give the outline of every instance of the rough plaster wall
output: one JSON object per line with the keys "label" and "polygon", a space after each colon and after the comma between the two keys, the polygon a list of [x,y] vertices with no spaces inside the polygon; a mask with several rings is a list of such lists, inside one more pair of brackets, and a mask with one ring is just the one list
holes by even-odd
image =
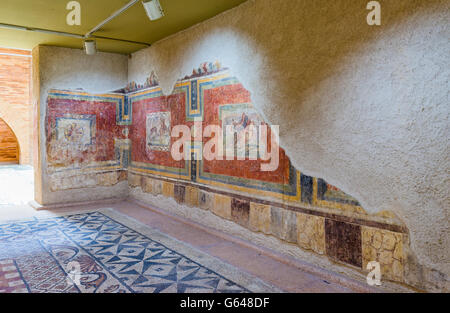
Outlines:
{"label": "rough plaster wall", "polygon": [[[40,137],[39,164],[40,168],[37,172],[42,174],[42,178],[36,175],[36,200],[42,204],[50,204],[74,201],[84,201],[108,198],[118,198],[125,197],[128,193],[128,187],[124,181],[112,187],[97,187],[51,192],[49,178],[46,171],[47,166],[45,146],[45,129],[46,103],[49,89],[65,89],[70,90],[81,89],[94,93],[103,93],[108,91],[120,89],[127,84],[127,56],[109,53],[98,53],[93,56],[89,56],[82,50],[45,46],[38,46],[32,55],[38,54],[38,65],[39,77],[33,79],[39,79],[40,88],[40,110],[39,114],[40,130]],[[39,85],[35,81],[33,85]]]}
{"label": "rough plaster wall", "polygon": [[[450,2],[444,0],[422,1],[403,0],[380,1],[382,8],[382,26],[367,26],[366,21],[366,1],[293,0],[289,1],[252,0],[213,19],[170,37],[134,54],[129,63],[129,81],[143,82],[153,69],[157,75],[165,94],[170,94],[176,80],[189,73],[202,62],[219,60],[224,66],[229,67],[251,93],[253,103],[270,124],[280,125],[281,145],[297,168],[309,175],[323,178],[359,200],[368,212],[391,210],[401,217],[411,232],[412,247],[422,264],[449,275],[449,209],[450,205],[449,152],[449,98]],[[448,278],[438,273],[440,282]]]}

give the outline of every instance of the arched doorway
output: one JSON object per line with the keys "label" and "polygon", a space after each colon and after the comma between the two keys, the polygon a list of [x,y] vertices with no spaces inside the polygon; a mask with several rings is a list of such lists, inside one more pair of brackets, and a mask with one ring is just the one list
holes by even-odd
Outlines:
{"label": "arched doorway", "polygon": [[5,163],[19,163],[19,144],[17,138],[12,130],[4,120],[0,118],[0,164]]}
{"label": "arched doorway", "polygon": [[20,147],[16,135],[10,126],[0,117],[0,212],[6,213],[5,208],[16,208],[24,205],[33,200],[34,189],[33,176],[33,167],[26,165],[19,165]]}

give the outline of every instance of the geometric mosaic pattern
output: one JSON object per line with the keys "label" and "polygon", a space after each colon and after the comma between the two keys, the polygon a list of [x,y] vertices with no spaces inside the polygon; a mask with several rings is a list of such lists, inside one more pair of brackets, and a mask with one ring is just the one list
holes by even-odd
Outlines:
{"label": "geometric mosaic pattern", "polygon": [[99,212],[93,212],[64,216],[0,224],[0,292],[65,293],[69,292],[80,293],[152,293],[167,292],[174,293],[197,292],[248,292],[250,291],[181,254],[131,229]]}
{"label": "geometric mosaic pattern", "polygon": [[0,262],[0,292],[13,293],[20,293],[27,292],[28,290],[22,278],[20,273],[14,260],[4,260]]}

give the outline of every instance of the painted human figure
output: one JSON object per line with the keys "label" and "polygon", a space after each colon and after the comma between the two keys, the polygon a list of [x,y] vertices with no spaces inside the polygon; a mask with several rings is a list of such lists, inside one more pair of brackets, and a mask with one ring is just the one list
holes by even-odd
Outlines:
{"label": "painted human figure", "polygon": [[149,138],[148,146],[149,144],[150,146],[150,142],[155,140],[157,135],[157,127],[152,127],[150,131]]}
{"label": "painted human figure", "polygon": [[169,144],[170,136],[170,132],[168,127],[167,126],[164,118],[162,118],[161,120],[160,133],[159,131],[161,145],[162,144],[165,145]]}
{"label": "painted human figure", "polygon": [[233,120],[233,125],[235,129],[235,131],[239,132],[244,130],[247,126],[249,122],[249,117],[243,112],[241,116],[241,120],[238,122],[234,122]]}

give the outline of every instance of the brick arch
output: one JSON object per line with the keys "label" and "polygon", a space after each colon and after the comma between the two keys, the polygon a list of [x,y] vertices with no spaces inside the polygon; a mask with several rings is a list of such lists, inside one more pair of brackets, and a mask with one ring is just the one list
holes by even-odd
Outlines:
{"label": "brick arch", "polygon": [[32,154],[32,130],[33,132],[32,121],[33,117],[30,96],[31,62],[31,51],[3,48],[0,47],[0,117],[5,121],[15,134],[20,146],[19,162],[22,164],[31,164]]}
{"label": "brick arch", "polygon": [[20,148],[19,143],[15,134],[9,125],[0,117],[0,163],[19,163]]}

